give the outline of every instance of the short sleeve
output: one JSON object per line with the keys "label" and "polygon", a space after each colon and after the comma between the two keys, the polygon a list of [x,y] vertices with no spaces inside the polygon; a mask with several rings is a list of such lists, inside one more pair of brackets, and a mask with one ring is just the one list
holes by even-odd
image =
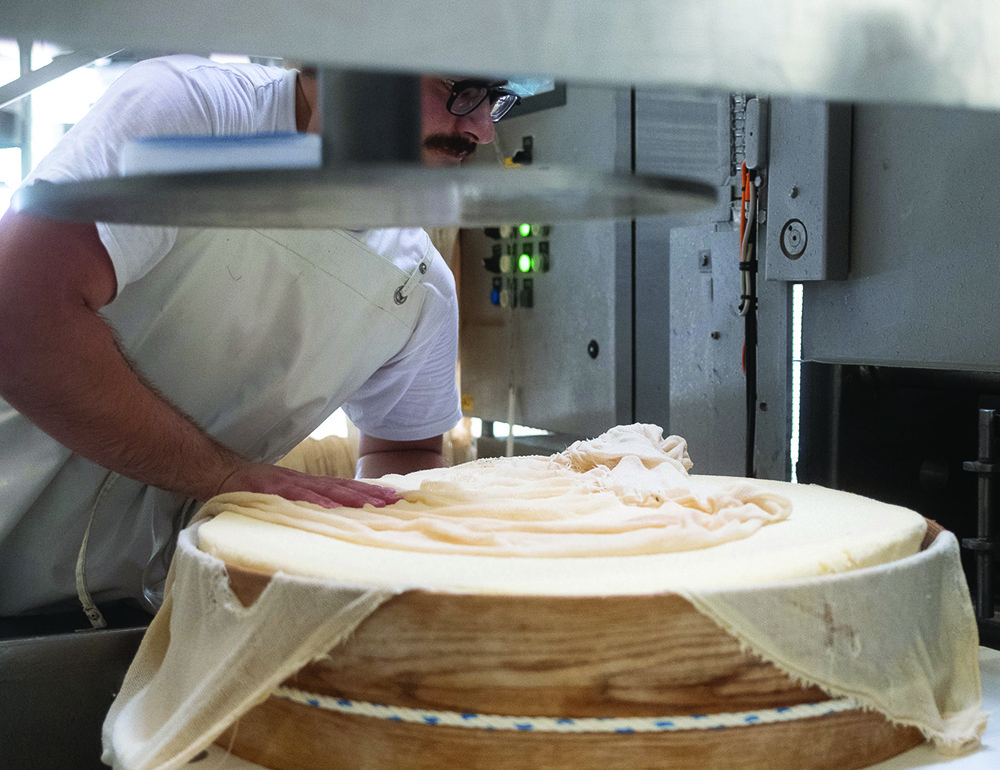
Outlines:
{"label": "short sleeve", "polygon": [[458,338],[458,309],[453,275],[436,251],[424,283],[426,292],[420,318],[408,343],[399,354],[388,361],[344,404],[344,411],[361,431],[376,438],[401,441],[417,440],[441,434],[453,428],[462,418],[456,377]]}
{"label": "short sleeve", "polygon": [[[208,131],[208,122],[203,110],[192,109],[191,99],[177,70],[160,60],[149,60],[133,66],[120,76],[87,113],[46,157],[42,159],[26,180],[26,185],[46,181],[60,183],[118,176],[121,150],[132,139],[157,133],[203,133]],[[98,223],[98,232],[115,268],[119,289],[144,275],[168,252],[176,237],[176,227],[132,226]]]}
{"label": "short sleeve", "polygon": [[[147,60],[134,65],[113,82],[102,97],[28,176],[25,185],[42,181],[67,182],[119,176],[122,150],[135,138],[161,135],[208,135],[254,133],[260,130],[277,130],[275,123],[294,121],[294,91],[286,85],[295,73],[259,67],[241,69],[193,56],[180,55]],[[177,227],[97,223],[98,233],[114,264],[119,289],[143,276],[166,255],[176,240]],[[270,112],[262,109],[262,104],[276,103],[278,107]],[[261,120],[271,121],[262,127]]]}

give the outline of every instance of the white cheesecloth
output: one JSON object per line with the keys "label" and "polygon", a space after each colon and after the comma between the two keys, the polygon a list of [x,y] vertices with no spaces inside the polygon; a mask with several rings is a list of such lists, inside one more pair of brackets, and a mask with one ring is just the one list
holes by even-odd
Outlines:
{"label": "white cheesecloth", "polygon": [[180,768],[213,741],[230,723],[266,697],[275,686],[310,661],[320,657],[346,638],[357,625],[395,592],[387,590],[335,589],[326,583],[275,575],[256,602],[247,609],[231,591],[223,562],[198,550],[195,542],[197,524],[182,531],[170,572],[165,603],[150,625],[104,724],[102,761],[116,768]]}
{"label": "white cheesecloth", "polygon": [[[743,644],[747,651],[771,663],[804,684],[816,685],[836,697],[850,697],[896,723],[918,727],[943,753],[958,754],[976,747],[985,725],[978,665],[978,633],[954,535],[943,530],[919,553],[877,566],[766,585],[689,589],[671,587]],[[278,572],[252,607],[245,609],[230,590],[223,561],[199,550],[197,528],[206,520],[202,517],[182,533],[168,581],[167,600],[151,626],[104,725],[105,761],[124,770],[165,770],[183,765],[292,673],[331,650],[384,601],[412,585],[399,585],[377,590],[340,587],[329,581],[292,577]],[[629,481],[637,478],[635,468],[627,468]],[[643,458],[641,446],[629,454]],[[207,511],[223,509],[209,502]],[[655,456],[643,460],[654,466]]]}
{"label": "white cheesecloth", "polygon": [[[977,632],[953,534],[943,531],[925,551],[887,565],[781,584],[780,591],[768,586],[680,593],[744,644],[747,650],[806,684],[815,684],[835,696],[850,696],[896,723],[918,727],[944,754],[958,754],[975,748],[986,723],[979,678]],[[117,768],[163,770],[182,766],[287,677],[346,638],[360,622],[396,592],[390,590],[334,589],[326,582],[276,575],[252,608],[244,608],[230,590],[223,562],[196,549],[194,526],[183,532],[174,560],[169,596],[150,628],[104,725],[105,761]]]}
{"label": "white cheesecloth", "polygon": [[879,566],[772,586],[679,593],[743,644],[746,650],[771,663],[804,684],[815,684],[833,696],[855,698],[866,708],[880,712],[895,723],[917,727],[944,754],[957,755],[975,748],[986,725],[978,663],[978,632],[954,534],[943,530],[923,552]]}

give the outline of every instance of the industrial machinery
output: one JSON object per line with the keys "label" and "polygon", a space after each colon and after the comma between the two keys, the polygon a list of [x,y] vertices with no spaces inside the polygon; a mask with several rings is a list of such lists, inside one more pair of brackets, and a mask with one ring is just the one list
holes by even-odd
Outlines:
{"label": "industrial machinery", "polygon": [[[528,235],[488,228],[464,233],[462,382],[468,411],[487,420],[514,422],[552,430],[557,441],[594,434],[615,421],[653,422],[689,439],[696,472],[754,476],[820,483],[914,508],[954,531],[962,539],[985,642],[996,644],[996,513],[992,489],[997,448],[995,413],[1000,395],[1000,331],[993,308],[999,284],[993,264],[998,236],[991,212],[1000,204],[988,178],[997,116],[987,111],[670,91],[601,91],[569,89],[567,103],[543,121],[527,116],[500,126],[500,147],[531,145],[534,163],[558,162],[560,154],[690,176],[719,187],[719,205],[681,217],[638,218],[626,226],[607,222],[529,226]],[[757,183],[755,325],[741,314],[740,169],[749,156]],[[575,132],[598,98],[607,100],[604,144],[590,154]],[[631,157],[614,151],[630,141]],[[589,119],[588,139],[601,127]],[[529,259],[544,247],[544,263]]]}

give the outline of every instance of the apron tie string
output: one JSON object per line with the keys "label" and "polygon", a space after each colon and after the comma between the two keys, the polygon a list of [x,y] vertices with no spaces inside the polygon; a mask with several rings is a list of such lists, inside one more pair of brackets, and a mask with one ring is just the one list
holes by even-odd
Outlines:
{"label": "apron tie string", "polygon": [[75,572],[78,598],[82,604],[83,610],[94,629],[105,628],[107,624],[105,619],[90,595],[87,587],[86,570],[87,550],[91,531],[97,509],[103,497],[120,475],[116,473],[109,473],[101,487],[94,502],[78,555]]}

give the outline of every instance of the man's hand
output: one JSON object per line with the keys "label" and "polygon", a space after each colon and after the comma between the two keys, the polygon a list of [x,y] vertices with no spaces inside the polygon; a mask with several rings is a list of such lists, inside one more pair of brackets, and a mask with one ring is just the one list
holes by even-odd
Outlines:
{"label": "man's hand", "polygon": [[314,476],[278,466],[252,463],[247,463],[227,477],[220,487],[218,493],[242,491],[274,494],[290,500],[307,502],[330,508],[342,506],[359,508],[369,503],[379,508],[397,501],[401,498],[390,488],[351,479]]}

